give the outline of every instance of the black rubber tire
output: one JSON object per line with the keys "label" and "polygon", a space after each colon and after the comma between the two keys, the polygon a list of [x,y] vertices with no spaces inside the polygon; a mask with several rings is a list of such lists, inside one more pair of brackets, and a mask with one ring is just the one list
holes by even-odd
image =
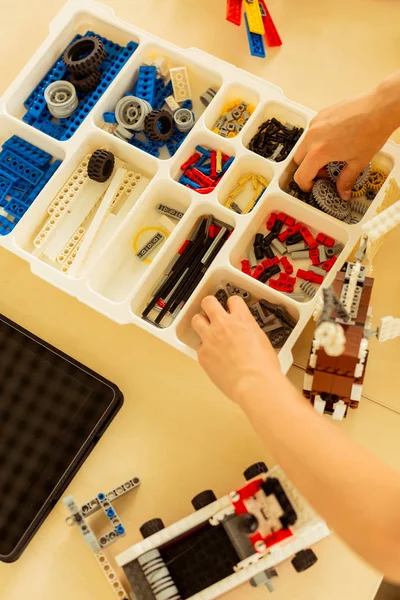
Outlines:
{"label": "black rubber tire", "polygon": [[205,490],[195,496],[192,500],[192,505],[195,510],[199,510],[207,506],[218,499],[212,490]]}
{"label": "black rubber tire", "polygon": [[88,175],[91,180],[98,182],[103,182],[107,181],[110,177],[112,173],[114,167],[115,159],[114,155],[110,152],[102,149],[97,149],[92,155],[89,161],[88,168]]}
{"label": "black rubber tire", "polygon": [[82,77],[88,75],[102,63],[106,56],[106,50],[101,40],[93,36],[86,36],[72,43],[65,51],[63,57],[64,64],[70,73]]}
{"label": "black rubber tire", "polygon": [[255,477],[268,472],[268,468],[264,462],[259,462],[250,466],[245,470],[243,474],[246,480],[248,481],[254,478]]}
{"label": "black rubber tire", "polygon": [[96,68],[89,74],[83,77],[81,77],[71,74],[70,80],[78,92],[83,93],[88,93],[93,91],[97,88],[101,81],[102,77],[100,71]]}
{"label": "black rubber tire", "polygon": [[174,122],[172,114],[168,111],[164,110],[153,110],[145,117],[144,131],[147,137],[151,140],[157,142],[166,142],[170,139],[174,132]]}
{"label": "black rubber tire", "polygon": [[298,552],[292,560],[292,564],[295,569],[298,573],[302,572],[312,567],[318,560],[317,556],[315,554],[312,549],[305,549]]}
{"label": "black rubber tire", "polygon": [[165,528],[165,526],[163,522],[160,518],[154,518],[144,523],[140,528],[141,535],[142,535],[144,539],[149,537]]}

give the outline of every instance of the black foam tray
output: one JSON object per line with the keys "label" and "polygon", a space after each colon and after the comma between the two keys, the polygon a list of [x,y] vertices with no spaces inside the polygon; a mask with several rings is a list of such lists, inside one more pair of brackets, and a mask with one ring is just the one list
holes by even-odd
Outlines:
{"label": "black foam tray", "polygon": [[83,462],[123,404],[123,396],[118,387],[47,343],[0,315],[0,561],[13,562],[18,558],[55,504]]}

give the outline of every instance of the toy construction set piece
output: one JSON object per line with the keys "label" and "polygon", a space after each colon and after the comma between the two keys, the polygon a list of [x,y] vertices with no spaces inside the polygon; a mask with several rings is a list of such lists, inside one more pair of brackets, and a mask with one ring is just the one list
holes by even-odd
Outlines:
{"label": "toy construction set piece", "polygon": [[[357,261],[346,263],[343,268],[336,276],[332,287],[323,291],[323,302],[317,307],[314,317],[317,322],[315,333],[304,381],[303,393],[312,403],[318,412],[331,415],[333,419],[340,420],[347,415],[348,408],[357,408],[361,399],[362,389],[368,357],[368,345],[370,338],[376,335],[379,342],[400,336],[400,319],[391,317],[382,318],[377,331],[371,331],[371,314],[370,301],[374,280],[366,275],[368,267],[361,262],[368,255],[370,243],[374,244],[380,237],[385,235],[400,223],[400,201],[376,216],[364,226],[365,236],[356,255]],[[371,243],[367,236],[371,232]]]}
{"label": "toy construction set piece", "polygon": [[228,283],[216,292],[215,296],[225,310],[228,310],[228,300],[230,296],[239,295],[246,302],[252,315],[269,339],[274,348],[281,348],[285,343],[296,325],[296,321],[291,316],[283,305],[276,305],[263,299],[256,301],[247,290],[232,285]]}
{"label": "toy construction set piece", "polygon": [[0,153],[0,235],[4,236],[9,234],[24,215],[61,164],[61,160],[55,160],[50,154],[14,135],[3,143]]}
{"label": "toy construction set piece", "polygon": [[183,185],[201,194],[207,194],[213,191],[214,189],[230,167],[234,160],[234,156],[230,157],[219,150],[208,149],[198,145],[195,153],[188,158],[180,167],[181,175],[177,181]]}
{"label": "toy construction set piece", "polygon": [[[244,273],[276,290],[289,294],[294,299],[298,301],[307,301],[315,296],[318,286],[322,284],[326,275],[332,268],[344,247],[333,238],[322,233],[316,233],[310,228],[286,214],[272,212],[266,222],[266,233],[257,233],[254,239],[253,245],[249,250],[248,257],[241,260],[241,269]],[[298,267],[300,260],[303,268]]]}
{"label": "toy construction set piece", "polygon": [[214,126],[213,131],[223,137],[232,138],[236,137],[240,132],[249,119],[254,110],[254,106],[246,104],[243,100],[236,100],[225,105],[219,117]]}
{"label": "toy construction set piece", "polygon": [[161,203],[155,208],[159,214],[158,219],[148,226],[143,227],[138,231],[133,240],[132,246],[136,256],[141,261],[147,263],[151,263],[154,257],[154,251],[161,248],[165,241],[173,231],[185,213],[171,206]]}
{"label": "toy construction set piece", "polygon": [[[169,68],[167,58],[160,56],[154,60],[150,59],[138,69],[137,80],[135,84],[116,105],[115,112],[104,113],[105,128],[119,138],[158,158],[162,149],[166,147],[167,153],[166,158],[173,156],[195,124],[195,116],[193,112],[192,94],[188,74],[186,67]],[[216,94],[216,90],[209,88],[200,98],[203,104],[207,107]]]}
{"label": "toy construction set piece", "polygon": [[54,138],[63,141],[70,139],[91,110],[137,48],[137,43],[131,42],[123,47],[90,31],[83,36],[78,34],[23,103],[27,111],[23,117],[23,121]]}
{"label": "toy construction set piece", "polygon": [[142,314],[142,319],[162,328],[167,320],[169,325],[179,313],[197,287],[215,258],[231,234],[233,228],[209,215],[200,218],[188,239],[184,243],[176,256],[165,273],[161,283],[154,292],[152,297]]}
{"label": "toy construction set piece", "polygon": [[294,126],[289,123],[282,124],[277,118],[271,118],[260,125],[257,132],[251,140],[248,146],[250,150],[263,157],[276,162],[280,162],[286,159],[297,143],[304,131],[304,128]]}
{"label": "toy construction set piece", "polygon": [[0,525],[0,561],[11,562],[17,560],[35,534],[123,404],[123,395],[115,385],[6,318],[0,315],[0,357],[1,391],[0,398],[1,424],[0,447],[1,474],[0,499],[1,510]]}
{"label": "toy construction set piece", "polygon": [[34,254],[71,277],[79,277],[89,262],[94,260],[110,236],[117,228],[136,201],[147,184],[148,180],[132,170],[130,166],[126,165],[105,148],[100,148],[85,157],[63,185],[48,207],[46,216],[33,241]]}
{"label": "toy construction set piece", "polygon": [[239,179],[238,178],[236,187],[230,192],[224,205],[238,214],[247,214],[252,211],[261,199],[270,182],[264,176],[253,173],[247,173]]}
{"label": "toy construction set piece", "polygon": [[[97,561],[105,576],[111,585],[115,595],[121,600],[129,600],[129,595],[125,590],[122,584],[102,550],[125,535],[125,530],[117,514],[113,504],[119,498],[137,488],[140,484],[140,480],[136,477],[110,491],[108,494],[100,493],[94,498],[79,508],[72,496],[64,498],[64,503],[70,514],[66,521],[69,526],[77,526],[82,536],[94,554]],[[99,510],[102,510],[112,526],[110,531],[97,538],[86,519]]]}
{"label": "toy construction set piece", "polygon": [[268,46],[273,47],[281,46],[282,42],[271,16],[268,10],[264,0],[227,0],[226,7],[226,20],[237,26],[241,26],[243,11],[246,29],[251,55],[256,57],[265,58],[266,52],[263,36],[264,36]]}
{"label": "toy construction set piece", "polygon": [[344,222],[351,224],[355,224],[362,220],[374,199],[387,179],[388,173],[381,169],[375,168],[370,165],[359,175],[352,191],[352,199],[348,201],[341,198],[337,190],[336,184],[341,172],[346,165],[346,162],[333,162],[326,164],[326,178],[319,178],[315,180],[311,193],[302,191],[292,178],[287,187],[286,192],[304,202]]}
{"label": "toy construction set piece", "polygon": [[248,581],[253,586],[266,586],[270,591],[274,590],[272,579],[278,574],[274,566],[289,558],[296,571],[300,572],[312,567],[318,560],[311,547],[330,533],[325,523],[302,498],[278,466],[273,467],[269,472],[265,464],[261,462],[250,466],[244,474],[248,484],[219,499],[211,490],[202,491],[191,500],[196,512],[166,528],[160,517],[143,524],[140,530],[145,540],[127,549],[116,557],[117,564],[122,567],[135,598],[150,600],[176,600],[203,597],[211,600]]}

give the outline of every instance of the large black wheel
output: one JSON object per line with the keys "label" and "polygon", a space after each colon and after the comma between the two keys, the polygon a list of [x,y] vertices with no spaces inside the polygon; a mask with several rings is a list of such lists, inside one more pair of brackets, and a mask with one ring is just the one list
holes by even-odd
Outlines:
{"label": "large black wheel", "polygon": [[245,470],[243,474],[246,480],[248,481],[254,478],[255,477],[268,472],[268,468],[264,462],[259,462],[250,466]]}
{"label": "large black wheel", "polygon": [[88,166],[88,174],[89,178],[97,182],[104,182],[108,180],[111,175],[114,168],[115,159],[113,154],[111,152],[101,149],[97,149],[92,155],[89,161]]}
{"label": "large black wheel", "polygon": [[86,36],[88,37],[83,37],[70,45],[64,53],[63,58],[64,63],[70,73],[79,76],[84,76],[89,74],[103,62],[106,56],[106,51],[101,40],[93,36]]}
{"label": "large black wheel", "polygon": [[97,88],[101,81],[102,77],[100,72],[97,68],[87,75],[82,77],[71,75],[70,81],[74,86],[78,92],[86,94],[92,92]]}
{"label": "large black wheel", "polygon": [[148,114],[145,119],[144,130],[147,137],[151,140],[157,142],[165,142],[170,139],[174,131],[174,122],[171,113],[165,110],[154,110]]}
{"label": "large black wheel", "polygon": [[212,503],[217,500],[216,496],[212,490],[206,490],[196,495],[192,500],[192,505],[195,510],[199,510]]}
{"label": "large black wheel", "polygon": [[306,570],[313,566],[317,561],[318,559],[312,549],[306,549],[297,553],[291,562],[293,566],[298,573]]}
{"label": "large black wheel", "polygon": [[140,531],[143,537],[143,538],[147,538],[165,528],[165,526],[163,522],[160,518],[155,518],[146,522],[140,527]]}

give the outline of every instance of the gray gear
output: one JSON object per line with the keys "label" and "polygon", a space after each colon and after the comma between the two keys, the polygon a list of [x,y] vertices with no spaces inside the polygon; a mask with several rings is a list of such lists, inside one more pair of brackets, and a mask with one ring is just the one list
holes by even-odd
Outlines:
{"label": "gray gear", "polygon": [[320,209],[330,215],[340,220],[345,221],[349,216],[351,212],[351,208],[350,203],[340,198],[337,192],[336,187],[330,180],[320,179],[315,182],[312,192],[315,201]]}
{"label": "gray gear", "polygon": [[[344,167],[348,164],[343,161],[332,161],[326,165],[326,166],[330,179],[335,183]],[[360,174],[355,183],[355,187],[361,184],[367,179],[369,175],[371,170],[371,166],[369,164]]]}

